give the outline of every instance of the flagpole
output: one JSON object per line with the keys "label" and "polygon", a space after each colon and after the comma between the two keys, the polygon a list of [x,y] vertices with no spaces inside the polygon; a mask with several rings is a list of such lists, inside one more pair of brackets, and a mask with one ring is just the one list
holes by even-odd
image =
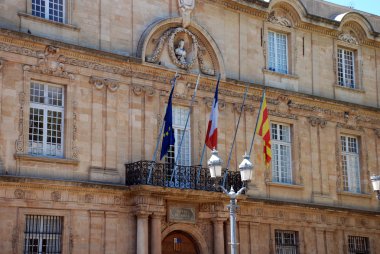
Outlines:
{"label": "flagpole", "polygon": [[257,127],[261,111],[264,97],[266,92],[266,89],[264,85],[263,95],[262,95],[259,109],[256,121],[256,123],[253,136],[251,140],[250,149],[248,154],[249,158],[250,158],[253,147],[255,136],[257,129]]}
{"label": "flagpole", "polygon": [[[152,160],[154,164],[156,161],[157,154],[159,146],[159,142],[160,142],[163,130],[165,123],[164,119],[163,118],[162,124],[160,128],[159,134],[157,138],[155,150],[153,154],[153,157]],[[150,180],[152,176],[153,167],[151,167],[149,171],[148,180],[147,178],[147,183],[150,183]],[[171,89],[175,89],[174,88],[176,84],[176,80],[178,77],[178,72],[176,72],[174,77],[174,81]]]}
{"label": "flagpole", "polygon": [[175,167],[172,173],[171,177],[171,181],[173,181],[173,177],[175,172],[177,168],[177,164],[176,166],[179,157],[181,153],[181,149],[184,138],[186,131],[188,123],[188,121],[189,121],[193,106],[195,100],[196,94],[198,87],[200,78],[200,74],[198,74],[198,78],[197,79],[196,84],[193,95],[192,100],[190,105],[190,109],[186,120],[185,126],[178,149],[178,151],[177,155],[175,159]]}
{"label": "flagpole", "polygon": [[230,151],[227,164],[226,171],[224,175],[223,182],[223,186],[225,186],[225,184],[229,168],[232,155],[233,149],[236,139],[236,137],[238,129],[239,126],[242,113],[243,112],[245,103],[248,90],[249,83],[247,83],[247,84],[244,95],[243,100],[243,102],[241,106],[241,112],[240,112],[237,124],[235,131],[233,140]]}
{"label": "flagpole", "polygon": [[[205,142],[203,147],[201,156],[199,165],[200,165],[201,169],[202,168],[203,160],[206,149],[206,143],[208,136],[207,138],[208,133],[206,133],[206,135]],[[215,94],[218,92],[216,91],[219,85],[221,77],[221,76],[220,72],[218,76],[217,85],[215,90]],[[199,182],[199,181],[201,170],[199,170],[197,176],[197,182]],[[212,122],[211,118],[211,115],[213,111],[213,108],[212,108],[209,121],[211,120]],[[214,94],[214,98],[212,107],[214,106],[215,100],[214,102],[216,94],[215,96]]]}

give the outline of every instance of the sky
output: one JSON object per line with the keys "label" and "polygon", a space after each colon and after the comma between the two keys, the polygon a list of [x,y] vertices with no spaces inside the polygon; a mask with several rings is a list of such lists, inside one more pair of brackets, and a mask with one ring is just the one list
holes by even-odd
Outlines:
{"label": "sky", "polygon": [[380,0],[324,0],[326,1],[334,3],[345,6],[351,6],[355,9],[359,10],[378,15],[380,16]]}

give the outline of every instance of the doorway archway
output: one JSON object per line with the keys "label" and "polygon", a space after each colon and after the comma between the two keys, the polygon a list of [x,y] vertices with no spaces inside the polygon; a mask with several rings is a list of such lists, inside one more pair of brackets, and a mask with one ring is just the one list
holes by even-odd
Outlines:
{"label": "doorway archway", "polygon": [[198,254],[200,253],[197,245],[193,238],[188,234],[182,231],[174,231],[170,233],[170,234],[166,236],[162,242],[162,253],[165,254]]}
{"label": "doorway archway", "polygon": [[[180,232],[184,234],[191,239],[192,242],[195,246],[196,252],[194,253],[201,254],[206,254],[211,253],[211,251],[204,237],[205,236],[198,228],[191,224],[181,223],[176,223],[171,225],[164,230],[162,232],[162,253],[170,253],[165,251],[163,245],[166,238],[174,232]],[[174,237],[170,239],[172,240],[171,244],[171,248],[173,249],[174,241]],[[179,254],[182,252],[170,252],[171,253]]]}

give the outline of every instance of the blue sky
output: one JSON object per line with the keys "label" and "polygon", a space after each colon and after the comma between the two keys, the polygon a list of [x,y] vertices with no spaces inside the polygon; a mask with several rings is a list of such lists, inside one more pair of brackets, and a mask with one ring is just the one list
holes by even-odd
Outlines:
{"label": "blue sky", "polygon": [[326,0],[326,1],[334,3],[341,5],[348,6],[353,6],[353,8],[359,10],[378,15],[380,16],[380,0]]}

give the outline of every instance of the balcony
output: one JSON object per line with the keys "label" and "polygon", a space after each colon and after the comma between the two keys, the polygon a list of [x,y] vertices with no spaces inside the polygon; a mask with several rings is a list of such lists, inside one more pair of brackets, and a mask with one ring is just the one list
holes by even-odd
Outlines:
{"label": "balcony", "polygon": [[[197,166],[175,166],[172,164],[157,163],[152,161],[138,161],[130,164],[126,164],[126,180],[125,182],[127,186],[140,185],[148,185],[172,188],[189,189],[217,192],[221,190],[214,188],[215,179],[211,179],[208,169]],[[225,183],[224,187],[228,188],[232,185],[235,190],[242,187],[241,177],[239,172],[228,171],[225,175],[226,170],[222,173],[225,177]],[[216,184],[223,185],[224,178],[216,180]],[[151,170],[151,178],[149,175]]]}

